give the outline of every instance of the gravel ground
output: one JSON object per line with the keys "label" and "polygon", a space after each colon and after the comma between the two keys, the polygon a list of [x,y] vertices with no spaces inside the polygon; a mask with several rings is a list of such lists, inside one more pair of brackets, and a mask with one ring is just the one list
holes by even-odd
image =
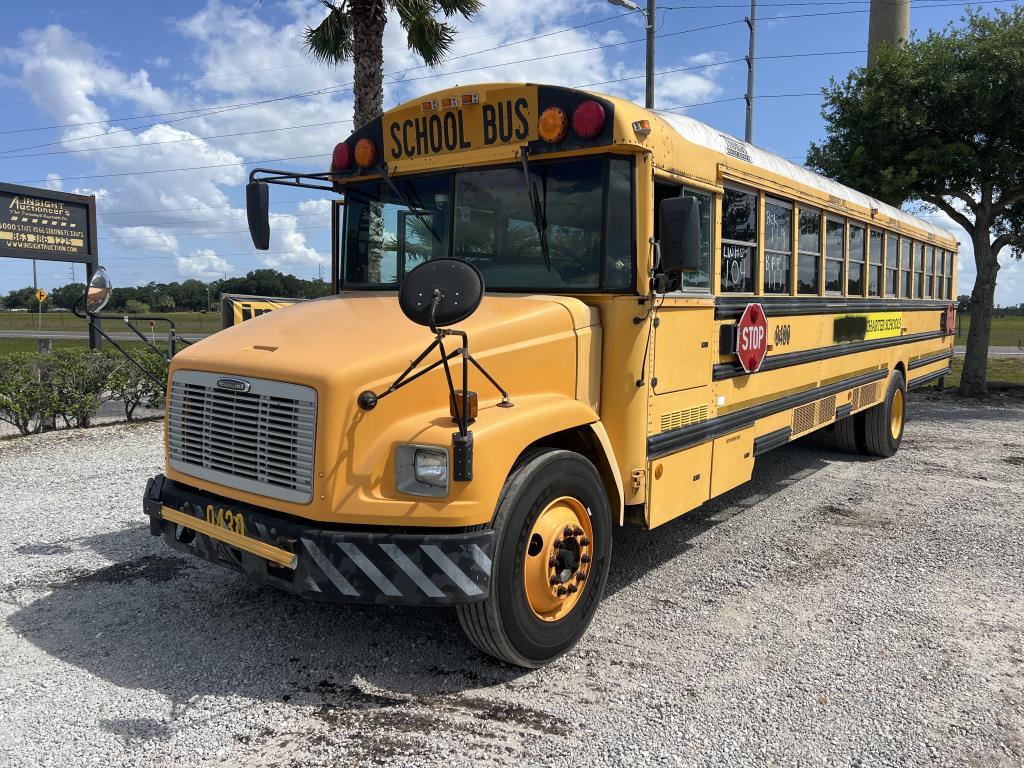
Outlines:
{"label": "gravel ground", "polygon": [[589,633],[575,651],[545,670],[528,673],[500,665],[470,648],[450,611],[320,606],[252,585],[239,576],[175,554],[150,537],[139,504],[145,478],[161,469],[160,425],[154,423],[55,433],[0,444],[0,764],[12,766],[97,766],[608,765],[1023,766],[1024,743],[1024,403],[1008,401],[978,405],[931,393],[914,397],[906,440],[898,457],[881,462],[846,456],[805,442],[775,451],[760,461],[753,482],[652,533],[627,528],[617,533],[608,594]]}

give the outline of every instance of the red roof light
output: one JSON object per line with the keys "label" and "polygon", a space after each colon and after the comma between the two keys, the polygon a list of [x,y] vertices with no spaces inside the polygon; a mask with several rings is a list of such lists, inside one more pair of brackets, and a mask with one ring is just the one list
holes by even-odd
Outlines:
{"label": "red roof light", "polygon": [[582,138],[589,139],[596,137],[603,129],[605,122],[605,110],[601,104],[593,100],[587,100],[578,105],[572,115],[572,126],[575,133]]}
{"label": "red roof light", "polygon": [[341,142],[334,148],[332,156],[332,171],[346,171],[351,168],[353,156],[352,147],[346,142]]}

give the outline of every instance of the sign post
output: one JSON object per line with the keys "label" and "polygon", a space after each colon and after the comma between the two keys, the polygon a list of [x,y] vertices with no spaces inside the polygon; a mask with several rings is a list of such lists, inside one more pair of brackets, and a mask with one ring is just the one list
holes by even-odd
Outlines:
{"label": "sign post", "polygon": [[760,369],[767,352],[768,326],[762,306],[756,302],[747,305],[737,325],[736,336],[736,352],[740,363],[746,373],[754,373]]}
{"label": "sign post", "polygon": [[[86,285],[90,281],[98,263],[98,248],[95,197],[72,194],[11,184],[0,183],[0,257],[32,259],[34,271],[36,260],[81,263],[86,264]],[[94,349],[99,348],[100,336],[90,324],[90,346]],[[46,297],[44,291],[37,291],[40,329],[42,304]]]}

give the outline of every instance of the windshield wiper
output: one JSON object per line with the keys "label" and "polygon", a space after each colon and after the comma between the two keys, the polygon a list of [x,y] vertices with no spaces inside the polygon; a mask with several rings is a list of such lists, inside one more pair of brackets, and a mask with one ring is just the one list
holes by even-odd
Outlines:
{"label": "windshield wiper", "polygon": [[528,148],[524,146],[521,155],[521,162],[532,214],[546,268],[551,272],[551,264],[550,253],[546,233],[547,225],[535,182],[531,186],[528,159]]}
{"label": "windshield wiper", "polygon": [[[442,244],[442,240],[432,225],[428,217],[435,213],[421,205],[415,205],[406,195],[401,192],[388,174],[385,168],[381,165],[376,168],[391,190],[407,208],[417,214],[433,237],[438,244]],[[427,214],[427,216],[420,215]]]}

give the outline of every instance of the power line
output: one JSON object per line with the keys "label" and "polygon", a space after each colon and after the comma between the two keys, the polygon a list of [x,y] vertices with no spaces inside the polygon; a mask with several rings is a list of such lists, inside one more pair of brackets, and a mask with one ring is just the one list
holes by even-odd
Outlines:
{"label": "power line", "polygon": [[[183,238],[186,237],[205,237],[249,233],[248,229],[244,230],[229,230],[223,231],[201,232],[172,233],[166,236],[156,235],[109,236],[103,236],[99,238],[102,241],[120,242],[133,240],[146,239],[163,240],[167,237]],[[294,231],[320,229],[329,229],[331,225],[312,225],[308,226],[291,227],[287,231]]]}
{"label": "power line", "polygon": [[[326,94],[351,86],[353,82],[331,84],[320,89],[265,99],[182,111],[77,123],[71,123],[55,126],[46,126],[28,129],[16,129],[0,131],[0,135],[22,132],[100,124],[183,114],[188,116],[146,126],[135,126],[130,129],[135,130],[160,124],[168,124],[224,112],[280,101]],[[567,32],[624,16],[629,13],[613,15],[596,20],[506,43],[501,47],[508,47]],[[424,78],[404,78],[406,72],[427,67],[423,64],[384,74],[384,78],[402,75],[398,82],[405,82]],[[476,51],[451,57],[447,61],[451,61],[493,52],[493,48]],[[49,143],[1,151],[8,152],[39,148],[65,142],[51,142]],[[76,141],[107,135],[102,133],[65,140]],[[434,74],[449,74],[442,72]]]}
{"label": "power line", "polygon": [[[200,166],[177,168],[148,170],[114,173],[62,177],[63,180],[75,180],[132,176],[161,173],[189,171],[262,164],[295,160],[327,157],[324,153],[314,155],[298,156],[250,161],[243,161],[221,164],[212,164]],[[12,182],[16,184],[29,184],[45,182],[49,179],[31,179]]]}
{"label": "power line", "polygon": [[[0,160],[90,152],[139,148],[170,144],[210,140],[282,131],[296,130],[353,122],[349,118],[340,120],[256,130],[170,140],[77,149],[59,150],[48,152],[32,153],[16,155],[6,155],[0,156]],[[113,134],[106,133],[101,136],[109,136]]]}
{"label": "power line", "polygon": [[[188,81],[194,83],[240,76],[257,73],[304,67],[327,66],[315,61],[310,61],[293,64],[252,69],[193,78]],[[460,41],[500,35],[506,35],[523,30],[533,29],[532,24],[519,27],[473,35],[457,34]],[[76,95],[66,97],[51,97],[44,99],[32,99],[0,104],[0,108],[35,103],[39,101],[63,101],[78,98]],[[625,16],[630,13],[623,13],[587,22],[560,31],[571,31],[580,27],[593,25]],[[107,90],[106,94],[130,92],[144,90],[147,86],[132,86],[132,87]],[[149,87],[156,88],[181,85],[181,81],[166,81],[157,83],[148,83]],[[408,48],[395,48],[384,51],[385,54],[405,52]],[[23,131],[46,130],[46,126],[41,128],[19,129]],[[8,133],[17,131],[2,131]],[[302,42],[298,38],[295,42]]]}
{"label": "power line", "polygon": [[[291,126],[195,137],[137,144],[128,144],[15,155],[0,156],[0,160],[56,155],[106,151],[120,149],[131,149],[168,144],[204,141],[273,132],[304,129],[353,122],[343,118],[337,121],[329,121]],[[660,75],[711,68],[744,61],[743,57],[698,65],[674,68],[655,72],[655,75]],[[865,49],[860,50],[819,52],[755,57],[756,60],[853,54],[866,53]],[[571,87],[583,88],[643,78],[642,74],[620,78],[573,86]],[[106,137],[111,134],[101,134]]]}

